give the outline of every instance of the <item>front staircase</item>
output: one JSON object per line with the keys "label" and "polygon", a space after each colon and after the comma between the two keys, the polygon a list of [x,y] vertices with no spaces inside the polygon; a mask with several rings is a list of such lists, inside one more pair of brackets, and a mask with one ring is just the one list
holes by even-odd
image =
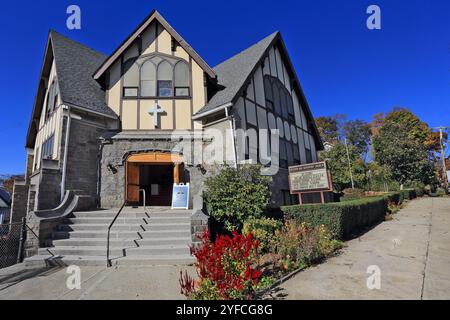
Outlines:
{"label": "front staircase", "polygon": [[[188,265],[194,263],[194,258],[190,255],[191,235],[190,219],[192,214],[191,210],[174,210],[164,207],[139,208],[125,207],[111,230],[110,239],[110,259],[113,265]],[[107,229],[117,212],[117,209],[92,211],[75,212],[61,223],[47,243],[48,247],[39,249],[38,255],[26,259],[25,263],[29,265],[43,264],[52,265],[106,266],[107,234]]]}

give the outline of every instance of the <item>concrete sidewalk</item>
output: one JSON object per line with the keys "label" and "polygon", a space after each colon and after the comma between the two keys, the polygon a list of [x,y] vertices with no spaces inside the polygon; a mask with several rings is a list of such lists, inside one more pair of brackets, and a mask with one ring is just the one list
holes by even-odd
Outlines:
{"label": "concrete sidewalk", "polygon": [[[308,269],[292,278],[282,285],[273,295],[275,299],[450,299],[450,198],[424,198],[409,202],[407,207],[394,216],[394,220],[384,222],[362,236],[346,243],[347,246],[340,255],[332,258],[320,265]],[[379,266],[381,273],[381,289],[369,290],[366,283],[369,276],[367,272],[368,266]]]}
{"label": "concrete sidewalk", "polygon": [[[283,284],[275,294],[276,299],[450,299],[450,198],[426,198],[410,202],[406,208],[394,216],[394,220],[382,223],[361,237],[348,242],[342,254],[328,260],[322,264],[308,269]],[[120,267],[107,269],[104,267],[81,267],[81,290],[68,290],[66,283],[70,275],[66,273],[67,268],[26,268],[22,265],[17,265],[0,271],[0,299],[183,299],[178,282],[180,270],[188,270],[192,276],[194,272],[193,267],[169,266]],[[379,266],[381,273],[381,290],[369,290],[366,285],[367,277],[367,268],[372,265]]]}
{"label": "concrete sidewalk", "polygon": [[0,270],[0,300],[18,299],[73,300],[80,300],[85,299],[89,300],[124,299],[166,300],[171,299],[186,299],[180,293],[180,287],[178,282],[180,270],[188,270],[192,276],[193,268],[180,266],[151,266],[129,267],[115,267],[107,269],[103,267],[81,267],[81,289],[69,290],[66,283],[71,274],[66,273],[67,268],[27,268],[22,265],[17,265],[9,268]]}

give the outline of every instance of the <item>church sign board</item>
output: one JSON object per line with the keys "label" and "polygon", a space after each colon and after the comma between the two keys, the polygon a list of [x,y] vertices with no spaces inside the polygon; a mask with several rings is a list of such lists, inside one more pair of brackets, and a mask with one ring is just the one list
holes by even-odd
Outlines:
{"label": "church sign board", "polygon": [[173,184],[172,203],[172,209],[188,209],[189,207],[189,183],[185,184]]}
{"label": "church sign board", "polygon": [[289,182],[290,190],[291,194],[299,194],[299,198],[301,198],[301,193],[305,193],[320,192],[323,200],[323,192],[328,192],[332,191],[332,185],[331,176],[327,166],[326,162],[318,162],[302,165],[289,167]]}

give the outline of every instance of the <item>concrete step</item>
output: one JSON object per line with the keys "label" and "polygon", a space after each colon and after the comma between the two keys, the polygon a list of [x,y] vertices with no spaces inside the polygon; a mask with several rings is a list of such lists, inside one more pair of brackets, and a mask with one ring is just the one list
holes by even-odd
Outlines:
{"label": "concrete step", "polygon": [[[116,215],[118,213],[104,210],[99,211],[74,212],[72,215],[75,218],[109,218],[111,222]],[[147,214],[142,211],[138,212],[122,212],[119,216],[119,218],[140,218],[149,217]]]}
{"label": "concrete step", "polygon": [[[73,224],[69,225],[63,224],[58,226],[58,231],[104,231],[108,229],[109,225],[110,224]],[[135,231],[143,230],[140,226],[139,224],[123,224],[117,223],[119,224],[114,224],[111,229],[111,232],[116,231]]]}
{"label": "concrete step", "polygon": [[184,255],[182,254],[190,255],[190,250],[189,245],[186,244],[182,245],[158,245],[144,246],[132,248],[125,248],[125,256],[129,257],[132,256],[144,256],[167,255]]}
{"label": "concrete step", "polygon": [[[74,238],[70,239],[53,240],[52,242],[54,247],[63,246],[103,246],[105,249],[107,244],[106,238]],[[132,246],[137,244],[136,237],[133,239],[110,239],[110,243],[111,247],[127,247]]]}
{"label": "concrete step", "polygon": [[[65,225],[66,224],[104,224],[109,226],[110,224],[113,220],[113,218],[105,217],[84,217],[82,218],[68,218],[64,220]],[[144,217],[138,218],[134,217],[134,218],[119,217],[116,221],[115,224],[146,224],[147,222],[145,218]]]}
{"label": "concrete step", "polygon": [[102,266],[107,267],[107,262],[106,257],[102,256],[61,256],[39,255],[34,256],[24,260],[25,267],[34,267],[63,266],[61,267],[73,265],[80,266]]}
{"label": "concrete step", "polygon": [[[48,248],[52,254],[57,255],[63,256],[67,255],[76,256],[106,256],[106,245],[104,246],[60,246]],[[110,247],[110,257],[120,257],[125,255],[125,248],[119,247]],[[47,248],[40,248],[38,251],[38,255],[42,255],[48,253]]]}
{"label": "concrete step", "polygon": [[159,238],[157,239],[173,238],[178,238],[176,237],[184,238],[190,238],[191,234],[190,229],[172,229],[168,230],[155,230],[139,232],[139,234],[142,238],[143,239],[152,239]]}
{"label": "concrete step", "polygon": [[[107,230],[92,230],[88,231],[57,231],[52,233],[52,238],[55,240],[63,239],[88,238],[94,238],[107,239]],[[139,234],[135,231],[116,231],[112,230],[110,234],[110,240],[117,239],[140,239]]]}
{"label": "concrete step", "polygon": [[156,231],[175,230],[181,230],[190,231],[191,226],[190,223],[149,223],[151,224],[143,225],[141,226],[143,230],[148,231]]}
{"label": "concrete step", "polygon": [[[110,247],[110,256],[115,257],[126,256],[169,255],[190,254],[190,249],[187,244],[181,245],[155,245],[138,247],[134,244],[129,247]],[[79,256],[106,256],[106,245],[104,246],[59,246],[48,248],[40,248],[37,254],[42,255],[48,254],[48,249],[52,254],[64,256],[66,255]]]}
{"label": "concrete step", "polygon": [[[136,245],[137,246],[167,245],[191,245],[191,238],[189,237],[158,238],[138,239],[135,238],[131,239],[110,239],[110,243],[111,247],[128,247]],[[74,238],[70,239],[53,240],[52,243],[51,248],[61,246],[103,246],[105,249],[107,243],[106,238]]]}
{"label": "concrete step", "polygon": [[[37,255],[32,257],[25,259],[24,263],[26,267],[37,266],[43,267],[48,266],[67,266],[71,265],[84,266],[106,266],[107,262],[105,257],[101,256],[61,256]],[[147,266],[153,266],[186,265],[191,265],[195,262],[195,258],[189,255],[158,255],[156,256],[133,256],[112,258],[111,262],[113,266],[118,265]]]}
{"label": "concrete step", "polygon": [[172,237],[161,238],[153,237],[155,238],[150,238],[140,239],[135,241],[138,245],[139,246],[143,246],[162,245],[160,244],[169,245],[183,245],[190,246],[192,243],[191,237],[176,237],[170,238]]}
{"label": "concrete step", "polygon": [[[168,217],[174,217],[189,218],[193,214],[192,210],[177,210],[155,211],[148,210],[145,213],[143,209],[139,210],[124,210],[119,216],[119,218],[122,217],[130,218],[135,217],[139,218],[142,217],[161,218]],[[96,211],[92,211],[74,212],[73,216],[77,218],[94,217],[108,217],[112,219],[114,218],[118,211],[119,210],[98,210]]]}

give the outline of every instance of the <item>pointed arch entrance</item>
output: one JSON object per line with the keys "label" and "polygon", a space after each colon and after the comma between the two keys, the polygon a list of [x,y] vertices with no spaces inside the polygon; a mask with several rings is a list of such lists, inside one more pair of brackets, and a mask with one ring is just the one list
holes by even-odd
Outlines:
{"label": "pointed arch entrance", "polygon": [[[158,152],[147,152],[129,155],[126,161],[126,197],[128,202],[132,204],[142,205],[145,200],[147,206],[171,206],[172,188],[174,183],[184,182],[184,169],[182,157],[178,154]],[[143,193],[139,191],[145,189],[146,199],[143,199]]]}

